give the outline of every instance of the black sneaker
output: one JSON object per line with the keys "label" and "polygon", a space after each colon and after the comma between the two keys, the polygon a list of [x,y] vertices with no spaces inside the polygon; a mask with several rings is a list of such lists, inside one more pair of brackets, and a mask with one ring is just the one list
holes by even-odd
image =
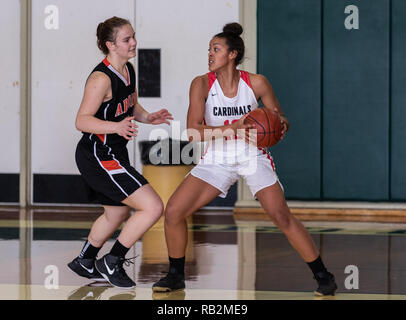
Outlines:
{"label": "black sneaker", "polygon": [[78,275],[95,281],[105,281],[105,280],[101,274],[96,270],[95,265],[95,259],[85,259],[77,257],[71,262],[68,265],[69,268]]}
{"label": "black sneaker", "polygon": [[177,290],[181,290],[185,288],[184,276],[182,275],[177,274],[173,273],[169,273],[163,278],[162,278],[157,282],[153,284],[152,289],[155,292],[168,292]]}
{"label": "black sneaker", "polygon": [[129,278],[124,269],[123,264],[129,265],[135,257],[127,259],[114,256],[110,254],[106,254],[105,256],[95,262],[95,267],[105,279],[113,285],[120,288],[130,289],[134,288],[136,284],[133,280]]}
{"label": "black sneaker", "polygon": [[337,285],[335,281],[334,275],[328,272],[320,272],[315,275],[314,279],[317,281],[319,286],[315,292],[314,290],[314,294],[318,296],[330,296],[330,295],[334,296],[337,289]]}

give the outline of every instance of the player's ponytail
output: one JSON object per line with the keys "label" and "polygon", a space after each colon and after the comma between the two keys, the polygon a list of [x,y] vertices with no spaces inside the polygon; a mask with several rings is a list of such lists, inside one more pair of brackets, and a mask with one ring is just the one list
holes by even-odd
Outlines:
{"label": "player's ponytail", "polygon": [[99,49],[106,55],[110,52],[106,44],[107,41],[111,42],[115,41],[118,29],[119,28],[130,23],[128,20],[117,17],[113,17],[102,22],[98,25],[96,34],[97,36],[97,44]]}
{"label": "player's ponytail", "polygon": [[239,65],[242,61],[244,57],[245,51],[245,47],[243,39],[239,36],[244,32],[242,26],[236,22],[226,24],[223,28],[223,32],[220,33],[214,36],[217,37],[226,39],[226,42],[229,47],[229,51],[237,51],[237,56],[235,60],[235,66]]}

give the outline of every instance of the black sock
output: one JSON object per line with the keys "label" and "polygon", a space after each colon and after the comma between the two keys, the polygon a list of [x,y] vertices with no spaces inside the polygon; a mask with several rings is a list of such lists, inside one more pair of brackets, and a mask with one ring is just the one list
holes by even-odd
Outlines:
{"label": "black sock", "polygon": [[320,255],[317,259],[312,262],[307,263],[309,267],[313,273],[315,275],[320,272],[327,272],[327,270],[322,261]]}
{"label": "black sock", "polygon": [[169,257],[170,265],[169,273],[176,274],[184,275],[185,257],[179,258],[175,258]]}
{"label": "black sock", "polygon": [[95,247],[87,240],[80,254],[79,253],[79,258],[88,259],[95,259],[97,255],[100,250],[100,248],[97,248]]}
{"label": "black sock", "polygon": [[110,252],[110,254],[115,256],[124,258],[127,253],[128,252],[130,248],[128,248],[124,246],[117,240],[114,244]]}

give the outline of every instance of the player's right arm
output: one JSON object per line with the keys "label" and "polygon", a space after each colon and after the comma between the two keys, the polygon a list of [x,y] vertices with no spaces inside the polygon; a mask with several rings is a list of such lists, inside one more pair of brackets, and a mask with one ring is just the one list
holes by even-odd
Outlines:
{"label": "player's right arm", "polygon": [[189,92],[189,107],[187,117],[187,133],[190,141],[201,141],[210,140],[222,137],[229,136],[236,134],[238,129],[246,130],[252,126],[250,125],[244,125],[243,122],[246,116],[242,118],[237,122],[231,124],[220,126],[209,126],[204,124],[205,105],[208,94],[208,80],[207,75],[197,77],[192,81]]}
{"label": "player's right arm", "polygon": [[101,72],[96,71],[91,74],[87,80],[81,104],[76,117],[76,127],[79,131],[97,134],[109,134],[116,133],[129,140],[137,134],[136,125],[131,123],[134,117],[129,117],[119,122],[107,121],[101,120],[95,117],[95,115],[103,101],[108,101],[111,97],[111,82],[108,76]]}

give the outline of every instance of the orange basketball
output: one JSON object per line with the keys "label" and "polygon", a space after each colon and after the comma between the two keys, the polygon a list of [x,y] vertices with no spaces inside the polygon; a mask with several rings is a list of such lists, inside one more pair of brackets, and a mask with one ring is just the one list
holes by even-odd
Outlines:
{"label": "orange basketball", "polygon": [[270,147],[274,145],[280,141],[282,134],[283,126],[281,122],[281,119],[278,113],[273,112],[266,108],[257,108],[249,113],[245,119],[244,124],[252,124],[255,126],[251,129],[257,129],[257,146],[261,148]]}

